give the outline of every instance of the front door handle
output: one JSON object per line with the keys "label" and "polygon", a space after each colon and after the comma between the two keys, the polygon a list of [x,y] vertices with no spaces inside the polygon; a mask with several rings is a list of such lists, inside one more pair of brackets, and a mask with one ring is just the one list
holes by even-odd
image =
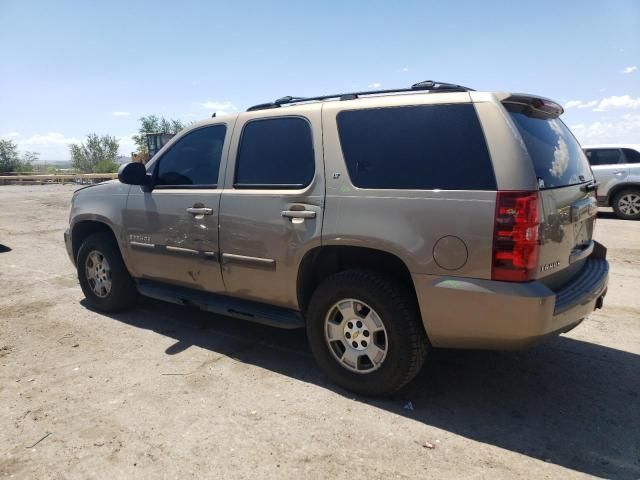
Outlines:
{"label": "front door handle", "polygon": [[282,216],[288,218],[295,219],[299,219],[316,218],[316,212],[308,210],[286,210],[282,212]]}
{"label": "front door handle", "polygon": [[185,210],[190,214],[195,215],[211,215],[213,214],[213,210],[212,208],[204,207],[190,207]]}

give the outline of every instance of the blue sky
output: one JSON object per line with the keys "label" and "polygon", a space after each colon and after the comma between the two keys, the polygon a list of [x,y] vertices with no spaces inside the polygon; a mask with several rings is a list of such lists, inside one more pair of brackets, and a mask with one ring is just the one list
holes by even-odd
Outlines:
{"label": "blue sky", "polygon": [[22,150],[36,150],[47,160],[68,160],[68,145],[91,132],[115,135],[120,139],[122,155],[133,150],[130,135],[136,131],[139,116],[153,113],[189,121],[208,117],[212,111],[234,111],[286,95],[308,95],[365,89],[373,85],[384,88],[404,87],[427,78],[458,83],[480,90],[529,92],[545,95],[566,105],[565,120],[583,143],[618,142],[640,143],[640,0],[564,1],[475,1],[471,2],[419,1],[341,1],[254,2],[174,1],[61,1],[0,0],[0,136],[13,139]]}

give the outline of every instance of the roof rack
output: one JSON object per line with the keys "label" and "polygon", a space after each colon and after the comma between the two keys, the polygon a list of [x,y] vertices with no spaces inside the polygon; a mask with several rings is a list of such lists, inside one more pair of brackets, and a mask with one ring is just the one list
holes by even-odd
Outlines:
{"label": "roof rack", "polygon": [[449,92],[460,92],[473,91],[473,89],[459,85],[443,82],[428,80],[427,81],[419,82],[408,88],[364,91],[347,93],[343,93],[310,97],[298,97],[286,96],[278,99],[272,102],[255,105],[246,110],[249,111],[277,108],[281,106],[314,101],[321,101],[330,99],[349,100],[357,99],[361,96],[420,91]]}

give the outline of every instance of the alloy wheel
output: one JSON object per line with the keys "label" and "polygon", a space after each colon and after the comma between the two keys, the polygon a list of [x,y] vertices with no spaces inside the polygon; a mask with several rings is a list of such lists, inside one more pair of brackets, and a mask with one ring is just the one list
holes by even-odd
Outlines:
{"label": "alloy wheel", "polygon": [[331,352],[340,365],[350,371],[363,374],[373,372],[381,367],[388,353],[388,339],[386,330],[380,316],[366,303],[356,299],[348,298],[335,303],[329,310],[325,318],[325,338]]}
{"label": "alloy wheel", "polygon": [[111,270],[108,262],[105,256],[100,252],[96,250],[92,250],[87,256],[85,262],[85,272],[87,281],[91,289],[95,295],[101,298],[104,298],[108,296],[111,290],[112,283],[111,276]]}
{"label": "alloy wheel", "polygon": [[626,215],[636,215],[640,213],[640,194],[636,193],[627,193],[619,198],[618,203],[618,207],[621,212]]}

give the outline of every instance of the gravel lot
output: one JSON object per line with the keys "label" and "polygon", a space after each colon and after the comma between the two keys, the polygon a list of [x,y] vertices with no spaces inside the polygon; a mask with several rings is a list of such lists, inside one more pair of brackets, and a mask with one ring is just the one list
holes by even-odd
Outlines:
{"label": "gravel lot", "polygon": [[108,317],[87,309],[62,241],[73,186],[0,186],[0,267],[0,476],[23,478],[406,478],[513,478],[579,478],[585,476],[640,479],[640,222],[621,221],[602,211],[597,223],[597,238],[608,247],[612,271],[606,306],[573,331],[525,353],[435,351],[417,380],[393,400],[360,399],[331,385],[314,365],[302,331],[283,331],[147,300],[133,311]]}

